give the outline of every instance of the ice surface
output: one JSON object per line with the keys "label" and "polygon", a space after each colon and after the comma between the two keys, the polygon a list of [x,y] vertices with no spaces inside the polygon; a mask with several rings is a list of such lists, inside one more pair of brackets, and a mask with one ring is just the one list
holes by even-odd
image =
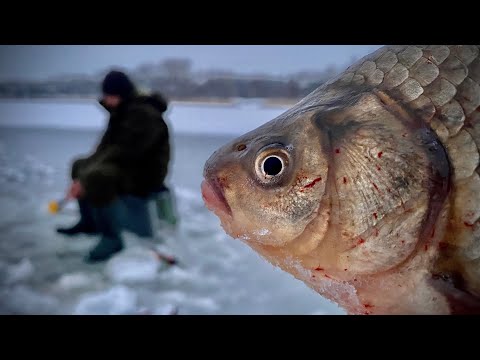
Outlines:
{"label": "ice surface", "polygon": [[61,276],[57,281],[56,286],[61,290],[67,291],[75,289],[88,288],[86,287],[91,286],[93,276],[89,275],[90,274],[79,272],[67,274]]}
{"label": "ice surface", "polygon": [[[267,107],[262,105],[262,101],[254,99],[230,104],[180,104],[173,102],[166,114],[166,118],[174,133],[213,134],[221,134],[225,135],[240,134],[259,126],[277,116],[288,108],[288,106]],[[28,128],[85,129],[101,129],[106,125],[107,113],[103,108],[94,101],[90,100],[76,101],[65,101],[57,102],[54,107],[51,100],[26,101],[22,100],[0,100],[0,126],[4,126]]]}
{"label": "ice surface", "polygon": [[25,258],[18,263],[11,266],[7,268],[6,281],[7,284],[11,284],[14,283],[19,282],[26,279],[32,275],[34,271],[34,268],[30,260]]}
{"label": "ice surface", "polygon": [[112,258],[107,262],[105,270],[108,277],[114,282],[133,282],[150,281],[154,280],[157,276],[158,269],[160,268],[160,261],[151,250],[142,248],[135,248],[131,249],[128,249]]}
{"label": "ice surface", "polygon": [[133,314],[136,310],[137,297],[136,292],[123,285],[117,285],[105,291],[90,293],[85,295],[80,299],[73,312],[74,315],[122,315]]}
{"label": "ice surface", "polygon": [[0,314],[17,314],[21,315],[28,314],[40,315],[49,314],[55,314],[59,306],[60,302],[54,296],[36,291],[24,285],[15,285],[14,287],[4,288],[0,289]]}
{"label": "ice surface", "polygon": [[152,314],[155,315],[174,315],[178,314],[178,309],[175,305],[169,304],[165,305],[164,305],[157,308],[155,310]]}

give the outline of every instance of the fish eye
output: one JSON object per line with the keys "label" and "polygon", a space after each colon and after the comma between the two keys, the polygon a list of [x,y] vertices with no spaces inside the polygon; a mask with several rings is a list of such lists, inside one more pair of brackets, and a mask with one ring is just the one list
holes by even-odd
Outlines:
{"label": "fish eye", "polygon": [[264,149],[261,154],[257,157],[256,162],[256,170],[257,176],[260,180],[269,182],[273,180],[279,179],[281,175],[285,172],[289,162],[289,154],[284,150],[277,147]]}
{"label": "fish eye", "polygon": [[270,176],[275,176],[279,174],[283,171],[283,167],[284,167],[283,161],[280,157],[276,156],[268,156],[263,160],[262,165],[262,170],[265,176],[269,177]]}

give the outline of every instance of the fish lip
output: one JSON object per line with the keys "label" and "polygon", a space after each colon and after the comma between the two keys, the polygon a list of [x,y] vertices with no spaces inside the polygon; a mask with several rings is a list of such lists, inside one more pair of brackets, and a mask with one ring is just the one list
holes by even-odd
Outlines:
{"label": "fish lip", "polygon": [[[217,178],[211,179],[206,179],[201,183],[202,196],[204,201],[207,205],[211,205],[215,210],[219,210],[231,216],[232,216],[232,212],[230,207],[225,197],[224,192],[222,186]],[[208,194],[212,192],[215,199],[213,199],[214,205],[211,204],[212,200]],[[220,208],[214,207],[219,204]]]}

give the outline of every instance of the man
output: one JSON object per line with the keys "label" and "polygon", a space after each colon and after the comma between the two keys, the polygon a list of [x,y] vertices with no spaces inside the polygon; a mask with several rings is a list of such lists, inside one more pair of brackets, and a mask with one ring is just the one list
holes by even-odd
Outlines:
{"label": "man", "polygon": [[102,235],[99,242],[89,253],[85,261],[92,262],[105,260],[123,249],[121,230],[126,227],[127,222],[134,223],[142,222],[142,218],[148,214],[131,210],[130,204],[144,203],[152,194],[166,190],[164,183],[167,174],[170,156],[169,131],[162,114],[167,110],[167,102],[160,94],[140,95],[127,75],[118,71],[112,71],[106,75],[102,85],[103,98],[99,102],[110,114],[108,126],[97,148],[90,157],[75,160],[72,167],[71,176],[73,181],[67,196],[78,200],[80,212],[80,221],[71,228],[58,228],[58,232],[67,235],[73,235],[81,233]]}

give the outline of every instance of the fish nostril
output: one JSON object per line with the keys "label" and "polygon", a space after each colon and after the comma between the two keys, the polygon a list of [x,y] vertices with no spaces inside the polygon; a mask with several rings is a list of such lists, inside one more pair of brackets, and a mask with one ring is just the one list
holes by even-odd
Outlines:
{"label": "fish nostril", "polygon": [[242,151],[246,149],[246,145],[244,144],[240,144],[236,147],[237,151]]}

